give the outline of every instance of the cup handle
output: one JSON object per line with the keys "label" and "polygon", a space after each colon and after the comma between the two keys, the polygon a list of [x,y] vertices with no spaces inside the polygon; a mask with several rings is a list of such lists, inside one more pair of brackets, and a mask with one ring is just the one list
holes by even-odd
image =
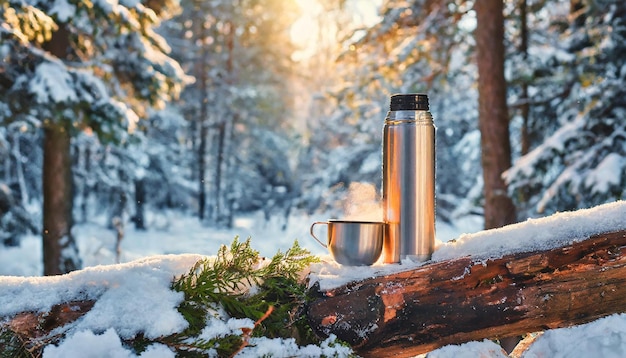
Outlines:
{"label": "cup handle", "polygon": [[320,224],[328,225],[328,223],[327,222],[323,222],[317,221],[312,224],[310,228],[310,235],[319,243],[323,246],[323,247],[328,248],[326,244],[319,240],[314,233],[314,229],[315,225]]}

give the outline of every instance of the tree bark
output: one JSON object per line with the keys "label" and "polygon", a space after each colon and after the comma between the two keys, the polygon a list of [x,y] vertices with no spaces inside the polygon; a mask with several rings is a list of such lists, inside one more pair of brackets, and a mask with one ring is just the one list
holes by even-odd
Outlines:
{"label": "tree bark", "polygon": [[200,59],[196,65],[196,75],[199,81],[200,103],[199,117],[197,119],[199,130],[198,159],[198,187],[199,191],[198,206],[198,216],[201,222],[205,220],[207,201],[206,186],[207,160],[206,156],[208,136],[209,106],[208,90],[207,87],[210,55],[207,48],[208,30],[203,21],[198,21],[200,37],[202,44],[200,52]]}
{"label": "tree bark", "polygon": [[119,181],[114,185],[112,185],[110,196],[110,210],[108,222],[108,229],[116,229],[116,221],[119,220],[124,223],[125,211],[127,210],[128,198],[125,185],[129,179],[127,174],[122,167],[117,167]]}
{"label": "tree bark", "polygon": [[84,168],[84,175],[82,189],[82,198],[80,210],[81,210],[81,219],[83,223],[86,223],[88,219],[88,206],[89,196],[93,189],[93,186],[88,178],[92,175],[91,170],[91,143],[86,143],[83,153],[84,158],[83,162]]}
{"label": "tree bark", "polygon": [[[528,82],[526,78],[523,78],[520,99],[522,103],[520,107],[522,119],[521,136],[520,140],[521,144],[521,151],[520,153],[522,156],[529,153],[531,145],[530,140],[530,100],[528,94]],[[528,31],[527,0],[520,0],[519,6],[520,12],[520,43],[519,50],[522,54],[524,60],[528,60]]]}
{"label": "tree bark", "polygon": [[474,6],[477,18],[477,26],[475,32],[478,72],[479,110],[479,126],[481,133],[481,161],[483,170],[484,188],[484,209],[485,229],[500,227],[516,222],[515,209],[512,200],[508,197],[506,184],[502,178],[502,173],[511,166],[511,153],[508,122],[509,122],[506,98],[506,84],[504,76],[504,29],[503,2],[499,0],[485,0],[476,2]]}
{"label": "tree bark", "polygon": [[71,233],[72,225],[72,207],[73,200],[71,182],[70,135],[65,125],[58,123],[54,123],[46,126],[44,130],[43,171],[43,229],[42,233],[43,239],[43,257],[44,275],[52,275],[63,274],[80,268],[81,264],[78,254],[78,248]]}
{"label": "tree bark", "polygon": [[145,221],[145,214],[144,207],[146,199],[146,182],[145,178],[138,178],[134,180],[135,186],[135,212],[134,219],[135,229],[144,231],[146,230]]}
{"label": "tree bark", "polygon": [[[234,154],[228,151],[228,147],[232,144],[231,140],[232,138],[231,134],[234,129],[236,115],[233,108],[229,104],[225,112],[225,117],[221,119],[218,125],[218,142],[215,178],[215,188],[216,188],[214,209],[215,211],[215,221],[220,226],[229,227],[228,210],[229,208],[227,182],[224,178],[224,175],[228,175],[230,160]],[[235,25],[232,20],[226,21],[225,38],[226,62],[225,67],[226,74],[225,83],[228,91],[234,90],[236,83],[235,52]],[[235,97],[231,94],[228,101],[232,102]],[[234,15],[234,5],[232,11]]]}
{"label": "tree bark", "polygon": [[224,150],[225,145],[226,127],[225,121],[221,120],[217,125],[217,150],[216,157],[214,187],[215,185],[214,194],[214,204],[212,210],[214,222],[219,225],[222,215],[223,208],[222,207],[222,198],[223,194],[222,189],[222,183],[224,160],[225,155]]}
{"label": "tree bark", "polygon": [[[63,117],[54,119],[48,119],[44,125],[42,186],[43,190],[43,257],[44,275],[54,275],[66,273],[80,268],[81,264],[78,254],[78,248],[71,233],[73,221],[72,216],[73,198],[72,185],[71,146],[70,126]],[[58,29],[53,35],[45,47],[52,55],[62,59],[67,58],[70,47],[69,40],[70,35],[64,24],[60,24]]]}
{"label": "tree bark", "polygon": [[338,338],[347,341],[361,356],[386,356],[407,357],[427,352],[447,344],[459,344],[468,341],[510,336],[585,323],[607,315],[626,311],[626,250],[626,231],[600,235],[557,249],[509,255],[493,260],[477,261],[469,257],[429,264],[413,270],[365,280],[323,292],[312,289],[317,298],[309,305],[307,314],[312,327],[322,335],[336,334]]}

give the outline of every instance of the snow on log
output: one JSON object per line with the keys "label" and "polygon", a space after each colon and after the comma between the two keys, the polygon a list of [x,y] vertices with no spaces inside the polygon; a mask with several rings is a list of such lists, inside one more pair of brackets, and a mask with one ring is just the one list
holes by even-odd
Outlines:
{"label": "snow on log", "polygon": [[515,253],[492,259],[478,260],[468,257],[426,264],[410,270],[349,283],[340,287],[321,291],[318,283],[310,290],[317,298],[309,305],[307,314],[313,328],[322,335],[334,334],[346,341],[362,356],[412,356],[430,351],[441,346],[488,338],[504,337],[585,323],[612,314],[626,311],[626,229],[614,232],[595,235],[585,240],[574,242],[562,247],[530,252]]}

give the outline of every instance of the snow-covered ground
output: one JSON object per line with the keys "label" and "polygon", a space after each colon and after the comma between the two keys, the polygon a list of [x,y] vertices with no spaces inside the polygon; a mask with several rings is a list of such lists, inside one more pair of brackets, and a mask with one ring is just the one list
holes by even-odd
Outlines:
{"label": "snow-covered ground", "polygon": [[[230,244],[235,236],[252,238],[252,246],[266,256],[272,256],[279,250],[286,251],[295,239],[327,262],[312,267],[312,279],[331,286],[366,275],[379,274],[410,267],[406,265],[378,265],[356,269],[334,264],[324,249],[308,236],[310,222],[326,218],[302,216],[290,219],[287,231],[280,231],[282,221],[277,219],[265,224],[260,215],[240,218],[233,230],[218,230],[201,225],[196,219],[172,214],[149,217],[152,229],[141,233],[127,227],[122,244],[121,264],[115,264],[115,233],[96,222],[76,226],[76,234],[85,269],[58,277],[41,277],[41,246],[39,237],[26,237],[20,248],[0,249],[0,295],[0,317],[27,310],[46,310],[56,303],[75,298],[98,298],[96,305],[72,327],[66,339],[57,346],[49,346],[44,351],[44,357],[136,357],[131,351],[122,346],[121,339],[142,331],[149,337],[178,332],[186,325],[176,308],[183,295],[169,290],[172,277],[185,272],[200,256],[216,254],[220,244]],[[501,229],[479,232],[480,221],[471,218],[464,221],[461,228],[438,224],[439,245],[433,259],[441,260],[468,255],[483,259],[508,253],[543,248],[585,238],[589,233],[626,228],[626,202],[617,202],[592,209],[560,214],[546,219],[536,219]],[[613,315],[589,324],[570,328],[547,331],[532,344],[524,357],[558,357],[581,356],[626,357],[626,315]],[[254,341],[239,355],[254,357],[266,354],[277,357],[346,355],[347,351],[324,344],[320,346],[297,347],[294,340],[273,340],[261,338]],[[507,356],[491,340],[444,347],[429,353],[429,357],[500,357]],[[225,321],[213,320],[203,333],[208,337],[252,327],[253,321],[229,319]],[[152,345],[140,357],[173,357],[174,353],[162,345]],[[520,237],[536,237],[534,241],[521,241]],[[457,238],[455,243],[446,243],[451,238]]]}
{"label": "snow-covered ground", "polygon": [[[297,239],[300,245],[316,255],[325,255],[329,252],[316,242],[309,234],[310,225],[315,221],[323,221],[329,218],[320,215],[316,216],[299,215],[290,217],[283,232],[282,227],[285,222],[284,217],[272,217],[268,223],[264,219],[262,213],[236,218],[233,229],[217,229],[201,223],[196,217],[186,216],[178,212],[154,214],[147,213],[146,220],[147,231],[137,231],[131,223],[126,226],[121,244],[120,262],[125,262],[153,255],[188,253],[206,255],[215,255],[222,244],[229,245],[236,236],[243,240],[251,238],[253,248],[257,250],[264,256],[271,257],[279,250],[286,251]],[[84,267],[116,263],[116,231],[106,228],[104,217],[96,217],[87,223],[75,225],[73,233],[78,243],[80,254]],[[0,275],[27,276],[39,276],[43,273],[41,236],[30,235],[23,238],[20,247],[10,248],[0,247]],[[476,216],[460,220],[459,227],[438,223],[437,228],[437,238],[443,242],[456,238],[460,233],[480,231],[482,220]]]}

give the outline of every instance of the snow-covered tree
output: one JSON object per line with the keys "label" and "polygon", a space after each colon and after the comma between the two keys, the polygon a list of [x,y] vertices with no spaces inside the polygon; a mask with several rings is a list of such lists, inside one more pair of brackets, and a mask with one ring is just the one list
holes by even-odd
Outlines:
{"label": "snow-covered tree", "polygon": [[[327,96],[335,100],[320,103],[316,108],[325,108],[329,111],[313,130],[309,161],[324,168],[326,174],[336,169],[341,171],[311,181],[335,186],[342,182],[329,181],[330,177],[344,180],[346,190],[352,181],[363,180],[380,185],[380,146],[382,128],[390,94],[401,92],[428,92],[437,131],[437,213],[440,219],[449,220],[458,213],[479,210],[480,195],[469,195],[473,188],[482,185],[477,131],[477,118],[476,67],[472,59],[474,41],[471,33],[475,20],[471,12],[471,5],[464,1],[454,2],[416,0],[407,2],[383,1],[379,10],[380,20],[371,26],[356,29],[347,27],[338,55],[339,63],[333,74],[335,81],[327,90]],[[332,148],[351,154],[349,158],[333,159],[338,157]],[[364,164],[364,169],[343,163],[352,161]],[[353,152],[357,148],[364,153]]]}
{"label": "snow-covered tree", "polygon": [[505,175],[514,196],[525,216],[531,216],[588,207],[624,198],[626,183],[626,107],[625,101],[626,57],[626,4],[618,1],[573,1],[566,4],[556,2],[545,9],[552,28],[559,30],[551,36],[559,39],[540,49],[543,53],[536,69],[544,71],[531,88],[530,104],[535,113],[544,115],[535,119],[536,124],[557,123],[557,128],[548,128],[545,140],[534,141],[533,150],[519,159]]}
{"label": "snow-covered tree", "polygon": [[[310,213],[320,209],[335,216],[342,214],[342,205],[346,202],[351,182],[364,182],[380,186],[381,173],[380,169],[382,129],[381,108],[386,100],[383,94],[378,97],[356,96],[352,92],[358,85],[356,80],[367,80],[358,76],[359,71],[368,71],[363,67],[355,66],[353,61],[336,61],[347,48],[346,38],[351,38],[356,28],[353,18],[354,14],[349,6],[350,1],[337,1],[329,0],[318,2],[318,6],[307,14],[314,25],[308,31],[309,43],[315,43],[303,51],[315,51],[298,59],[300,74],[297,80],[301,87],[299,94],[300,114],[306,119],[301,127],[303,132],[302,147],[298,159],[298,178],[303,188],[299,206]],[[359,93],[368,89],[361,87]]]}
{"label": "snow-covered tree", "polygon": [[[268,163],[260,164],[261,156],[247,157],[244,143],[252,143],[264,152],[273,152],[272,141],[258,140],[257,134],[272,131],[272,136],[280,141],[293,137],[292,118],[292,102],[289,82],[293,69],[290,58],[293,49],[289,37],[289,28],[296,15],[294,3],[276,0],[240,1],[183,1],[184,12],[166,27],[165,33],[170,37],[184,38],[186,41],[175,41],[173,55],[196,77],[196,82],[183,92],[180,110],[190,124],[189,141],[196,155],[192,163],[194,179],[197,183],[199,216],[219,225],[230,225],[236,211],[262,199],[265,191],[263,184],[243,175],[263,176],[257,170]],[[247,183],[245,193],[239,190]]]}
{"label": "snow-covered tree", "polygon": [[150,106],[162,106],[181,90],[186,78],[179,65],[165,54],[170,50],[163,38],[155,33],[153,28],[164,18],[177,11],[177,3],[169,0],[140,2],[136,1],[104,2],[67,1],[10,0],[0,4],[0,18],[3,24],[0,28],[0,86],[1,120],[6,123],[21,120],[32,123],[43,130],[43,218],[44,274],[57,274],[67,272],[80,267],[76,245],[72,237],[72,191],[71,140],[78,132],[88,128],[97,134],[100,140],[120,143],[127,140],[127,134],[147,112]]}

